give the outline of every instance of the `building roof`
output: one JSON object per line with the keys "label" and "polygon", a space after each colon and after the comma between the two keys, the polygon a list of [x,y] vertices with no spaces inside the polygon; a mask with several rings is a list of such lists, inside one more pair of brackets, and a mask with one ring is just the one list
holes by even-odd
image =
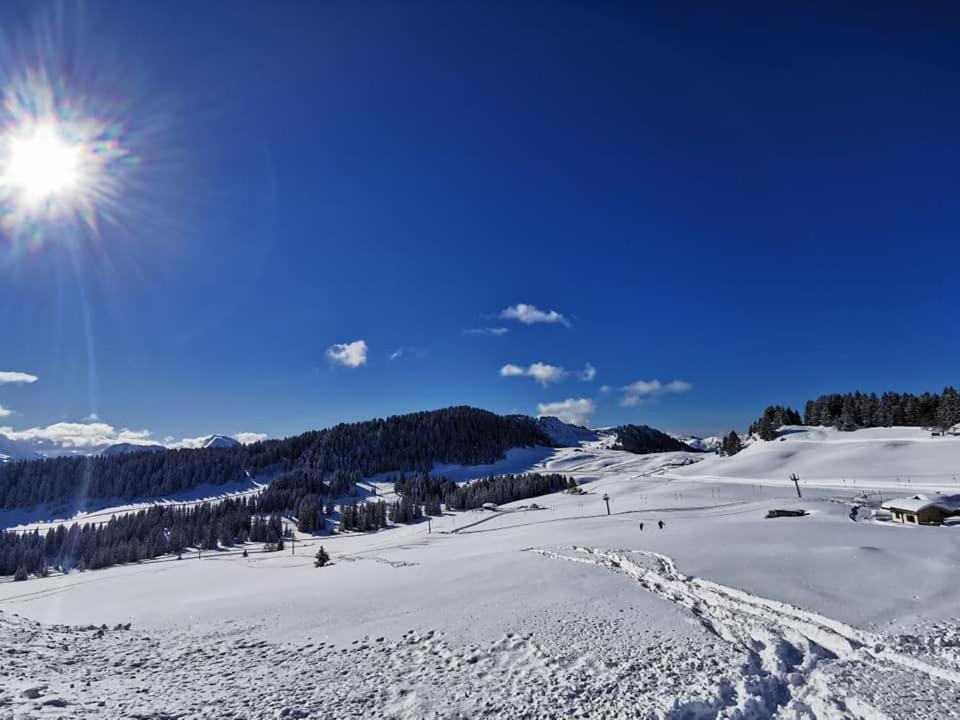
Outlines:
{"label": "building roof", "polygon": [[938,494],[933,496],[919,494],[909,497],[891,499],[881,505],[882,509],[916,512],[931,508],[937,508],[949,512],[960,511],[960,495],[942,495]]}

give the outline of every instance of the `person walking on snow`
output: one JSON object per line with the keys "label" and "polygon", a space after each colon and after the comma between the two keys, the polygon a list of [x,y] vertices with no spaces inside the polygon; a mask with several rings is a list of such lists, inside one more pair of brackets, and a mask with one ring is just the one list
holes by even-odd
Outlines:
{"label": "person walking on snow", "polygon": [[661,520],[659,521],[658,522],[659,527],[661,530],[665,527],[665,523]]}
{"label": "person walking on snow", "polygon": [[642,521],[639,525],[640,532],[641,530],[642,532],[644,528],[644,524]]}

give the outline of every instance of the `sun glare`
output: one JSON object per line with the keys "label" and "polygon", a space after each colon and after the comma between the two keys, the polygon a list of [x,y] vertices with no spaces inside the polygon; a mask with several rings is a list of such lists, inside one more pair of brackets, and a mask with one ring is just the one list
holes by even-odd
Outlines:
{"label": "sun glare", "polygon": [[81,93],[72,96],[58,83],[50,83],[45,73],[32,73],[5,87],[0,108],[0,227],[12,237],[39,241],[57,231],[67,231],[78,226],[97,231],[101,217],[115,217],[132,157],[124,142],[122,128],[103,107]]}
{"label": "sun glare", "polygon": [[9,154],[3,174],[3,182],[14,193],[20,194],[24,203],[29,206],[35,206],[56,197],[62,197],[77,191],[81,176],[82,148],[65,140],[54,126],[40,126],[25,136],[11,138],[9,144]]}

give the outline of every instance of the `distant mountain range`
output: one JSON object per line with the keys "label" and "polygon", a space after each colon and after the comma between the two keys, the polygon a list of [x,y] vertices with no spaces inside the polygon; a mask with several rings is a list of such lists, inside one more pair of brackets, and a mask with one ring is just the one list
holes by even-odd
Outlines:
{"label": "distant mountain range", "polygon": [[671,434],[671,436],[696,450],[704,452],[714,452],[718,450],[723,439],[718,436],[712,436],[704,437],[689,435],[681,435]]}
{"label": "distant mountain range", "polygon": [[[151,453],[162,452],[172,449],[163,445],[157,444],[118,443],[110,446],[97,453],[103,456],[107,456],[146,452]],[[206,438],[198,447],[203,448],[229,448],[241,445],[240,441],[228,436],[215,434]]]}
{"label": "distant mountain range", "polygon": [[24,444],[10,439],[0,434],[0,464],[24,460],[32,460],[44,458],[42,454],[28,448]]}
{"label": "distant mountain range", "polygon": [[[42,451],[33,449],[30,442],[13,440],[0,433],[0,464],[22,461],[29,461],[61,456],[115,456],[139,453],[156,453],[174,449],[158,443],[118,443],[103,447],[95,447],[82,450],[66,450],[52,451],[46,446]],[[240,441],[225,435],[215,434],[207,437],[196,448],[231,448],[241,445]]]}

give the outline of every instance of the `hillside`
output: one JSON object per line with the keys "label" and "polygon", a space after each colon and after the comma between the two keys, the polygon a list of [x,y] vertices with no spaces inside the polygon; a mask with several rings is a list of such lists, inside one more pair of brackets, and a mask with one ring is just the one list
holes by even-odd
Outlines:
{"label": "hillside", "polygon": [[584,427],[564,422],[554,416],[543,416],[536,419],[538,427],[549,436],[556,446],[575,446],[582,442],[596,441],[599,437],[598,431]]}
{"label": "hillside", "polygon": [[645,425],[624,425],[615,428],[617,439],[613,449],[639,454],[685,451],[695,451],[696,449],[665,433]]}
{"label": "hillside", "polygon": [[834,487],[857,484],[875,487],[902,488],[905,492],[914,486],[955,487],[960,479],[960,437],[948,436],[932,437],[930,431],[915,427],[870,428],[853,431],[841,431],[830,427],[783,426],[772,441],[755,440],[733,457],[710,456],[695,466],[675,471],[676,475],[690,478],[743,480],[784,483],[792,473],[797,473],[803,482]]}
{"label": "hillside", "polygon": [[435,463],[477,465],[497,462],[510,448],[555,445],[532,418],[517,415],[503,416],[470,407],[456,407],[335,426],[280,440],[269,440],[249,445],[229,444],[215,436],[205,448],[87,457],[52,458],[28,463],[10,463],[0,466],[0,509],[25,508],[43,504],[53,505],[100,498],[129,499],[173,494],[201,485],[221,485],[268,472],[302,468],[314,470],[325,476],[334,495],[349,491],[361,478],[392,471],[431,470]]}

